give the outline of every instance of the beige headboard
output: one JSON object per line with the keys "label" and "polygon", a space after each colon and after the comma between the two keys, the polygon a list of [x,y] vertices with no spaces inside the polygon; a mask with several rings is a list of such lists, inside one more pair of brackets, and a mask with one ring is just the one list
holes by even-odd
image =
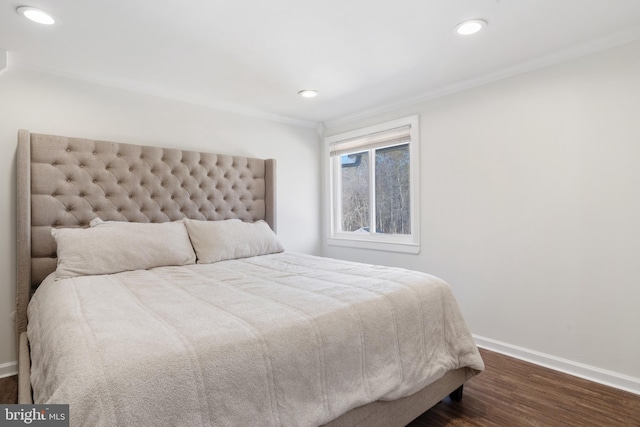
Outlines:
{"label": "beige headboard", "polygon": [[26,330],[27,320],[27,306],[32,293],[43,279],[57,267],[56,246],[51,234],[51,227],[86,227],[93,218],[135,222],[164,222],[187,218],[203,220],[220,220],[236,218],[251,222],[264,219],[275,232],[276,220],[276,197],[275,160],[221,155],[40,134],[31,134],[24,129],[18,132],[17,175],[17,335]]}

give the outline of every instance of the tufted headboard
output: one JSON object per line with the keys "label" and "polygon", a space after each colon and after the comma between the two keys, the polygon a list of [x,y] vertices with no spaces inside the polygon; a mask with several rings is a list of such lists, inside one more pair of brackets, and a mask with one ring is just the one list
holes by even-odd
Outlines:
{"label": "tufted headboard", "polygon": [[275,161],[226,155],[221,155],[40,134],[33,134],[21,129],[18,134],[17,167],[17,317],[16,321],[18,336],[27,328],[27,306],[31,295],[43,279],[56,268],[56,245],[51,233],[51,227],[86,227],[93,218],[135,222],[164,222],[187,218],[203,220],[220,220],[236,218],[251,222],[263,219],[275,230],[276,220],[276,202]]}

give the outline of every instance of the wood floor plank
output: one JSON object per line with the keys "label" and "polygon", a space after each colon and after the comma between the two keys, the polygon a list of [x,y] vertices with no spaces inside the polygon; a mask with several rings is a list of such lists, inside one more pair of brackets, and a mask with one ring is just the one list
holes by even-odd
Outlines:
{"label": "wood floor plank", "polygon": [[485,372],[469,381],[464,388],[464,396],[461,402],[443,401],[411,423],[410,427],[430,427],[449,426],[462,427],[517,426],[563,427],[567,426],[594,427],[640,427],[640,396],[545,368],[496,353],[481,349],[481,353],[486,365]]}
{"label": "wood floor plank", "polygon": [[13,404],[17,403],[17,375],[8,377],[0,378],[0,404]]}

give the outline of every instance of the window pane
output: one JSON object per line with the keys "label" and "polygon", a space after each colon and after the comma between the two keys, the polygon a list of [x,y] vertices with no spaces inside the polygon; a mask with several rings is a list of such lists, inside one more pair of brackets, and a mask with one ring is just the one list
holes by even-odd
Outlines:
{"label": "window pane", "polygon": [[388,234],[411,234],[410,185],[410,168],[409,143],[385,148],[375,150],[375,162],[376,232]]}
{"label": "window pane", "polygon": [[341,196],[342,208],[342,230],[349,232],[369,232],[369,226],[370,211],[369,192],[369,155],[367,151],[363,152],[340,156],[342,188]]}

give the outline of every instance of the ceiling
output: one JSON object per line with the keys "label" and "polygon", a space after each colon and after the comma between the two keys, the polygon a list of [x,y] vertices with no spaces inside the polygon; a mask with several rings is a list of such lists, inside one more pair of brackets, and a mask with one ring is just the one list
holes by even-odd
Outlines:
{"label": "ceiling", "polygon": [[[21,66],[221,109],[308,126],[333,123],[449,93],[623,43],[640,39],[640,0],[273,0],[269,1],[247,0],[82,0],[4,0],[0,6],[0,49],[8,50],[9,66]],[[53,14],[60,22],[50,27],[32,23],[14,12],[21,5],[37,6]],[[464,38],[453,33],[454,26],[465,19],[483,18],[489,24],[482,33]],[[300,98],[296,92],[306,88],[317,89],[321,95],[313,99]]]}

